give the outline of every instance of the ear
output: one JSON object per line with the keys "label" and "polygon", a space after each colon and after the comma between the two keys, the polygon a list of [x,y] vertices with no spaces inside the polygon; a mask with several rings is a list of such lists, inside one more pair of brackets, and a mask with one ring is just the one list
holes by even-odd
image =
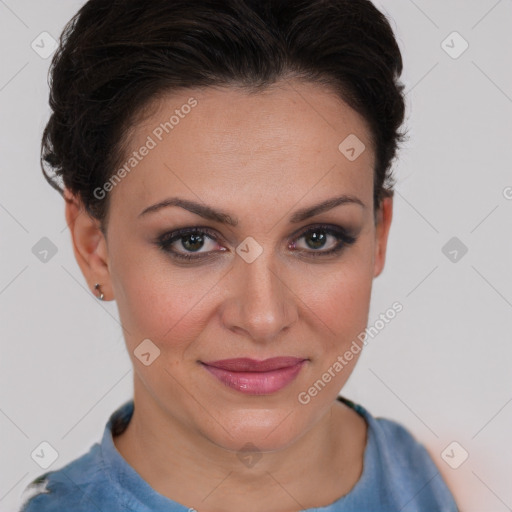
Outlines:
{"label": "ear", "polygon": [[113,298],[108,261],[108,253],[106,240],[100,228],[100,222],[87,212],[80,198],[65,189],[64,196],[66,202],[65,209],[66,220],[71,234],[75,257],[87,282],[89,287],[96,297],[99,293],[94,287],[96,283],[100,284],[101,291],[104,295],[104,300],[108,300]]}
{"label": "ear", "polygon": [[393,197],[386,197],[382,199],[380,207],[377,213],[376,236],[375,250],[374,267],[374,278],[380,275],[384,267],[386,255],[388,237],[392,219],[393,205]]}

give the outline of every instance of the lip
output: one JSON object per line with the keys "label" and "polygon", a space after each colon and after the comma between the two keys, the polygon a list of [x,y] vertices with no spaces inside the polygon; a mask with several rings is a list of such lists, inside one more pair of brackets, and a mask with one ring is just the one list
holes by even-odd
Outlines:
{"label": "lip", "polygon": [[290,357],[276,357],[260,361],[248,358],[228,359],[201,363],[210,373],[225,385],[242,393],[258,395],[272,394],[284,388],[295,379],[307,360],[302,358]]}

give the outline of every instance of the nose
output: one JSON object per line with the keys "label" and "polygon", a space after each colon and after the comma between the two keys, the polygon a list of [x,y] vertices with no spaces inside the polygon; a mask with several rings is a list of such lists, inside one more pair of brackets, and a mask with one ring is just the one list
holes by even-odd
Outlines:
{"label": "nose", "polygon": [[229,290],[229,295],[223,304],[222,313],[222,320],[225,327],[234,332],[249,338],[254,342],[267,343],[276,340],[296,322],[298,317],[297,298],[293,291],[293,284],[288,282],[284,272],[272,260],[272,255],[267,256],[265,250],[254,262],[248,263],[241,258],[236,262],[236,266],[229,274],[229,283],[226,283]]}

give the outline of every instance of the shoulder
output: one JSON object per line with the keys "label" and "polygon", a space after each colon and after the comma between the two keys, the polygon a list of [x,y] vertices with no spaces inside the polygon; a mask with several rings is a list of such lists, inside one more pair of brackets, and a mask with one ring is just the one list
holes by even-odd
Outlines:
{"label": "shoulder", "polygon": [[112,456],[115,449],[112,443],[112,435],[123,431],[127,424],[133,412],[133,400],[129,400],[112,413],[105,427],[101,442],[92,445],[88,452],[70,462],[62,468],[42,474],[28,485],[23,492],[20,512],[60,512],[65,511],[82,512],[94,510],[109,510],[109,512],[130,510],[129,502],[130,498],[122,494],[122,490],[112,476]]}
{"label": "shoulder", "polygon": [[411,433],[408,429],[396,421],[385,418],[379,417],[372,420],[372,430],[375,437],[380,455],[395,471],[409,474],[411,470],[421,471],[423,473],[437,470],[431,458],[426,449]]}
{"label": "shoulder", "polygon": [[416,440],[409,430],[397,421],[382,417],[374,417],[369,415],[368,417],[371,423],[373,432],[378,442],[380,450],[386,457],[391,459],[400,465],[408,465],[416,460],[416,455],[425,455],[426,451],[423,445]]}
{"label": "shoulder", "polygon": [[370,465],[368,473],[373,475],[372,486],[377,493],[391,506],[397,506],[403,512],[423,510],[436,510],[444,512],[457,512],[457,507],[453,497],[434,462],[426,449],[411,433],[408,429],[396,421],[381,417],[374,417],[362,406],[346,399],[346,404],[354,408],[366,421],[368,426],[367,435],[367,453],[365,457],[365,465]]}
{"label": "shoulder", "polygon": [[458,511],[452,496],[437,467],[426,449],[404,426],[393,420],[384,418],[372,418],[372,431],[375,437],[379,458],[383,471],[387,471],[387,480],[406,510],[416,510],[434,506],[440,511]]}
{"label": "shoulder", "polygon": [[28,485],[23,492],[20,512],[54,512],[66,510],[81,511],[102,510],[103,503],[101,501],[102,489],[105,489],[107,476],[103,467],[99,444],[95,443],[88,452],[59,469],[47,472],[39,476]]}

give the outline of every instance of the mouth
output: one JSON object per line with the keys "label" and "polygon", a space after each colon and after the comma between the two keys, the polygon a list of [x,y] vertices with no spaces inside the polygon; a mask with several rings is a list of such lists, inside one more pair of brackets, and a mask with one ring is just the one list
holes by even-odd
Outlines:
{"label": "mouth", "polygon": [[302,368],[308,360],[294,357],[277,357],[259,361],[247,358],[230,359],[215,361],[201,362],[204,368],[225,385],[242,393],[256,395],[266,395],[275,393],[287,386],[296,378]]}

